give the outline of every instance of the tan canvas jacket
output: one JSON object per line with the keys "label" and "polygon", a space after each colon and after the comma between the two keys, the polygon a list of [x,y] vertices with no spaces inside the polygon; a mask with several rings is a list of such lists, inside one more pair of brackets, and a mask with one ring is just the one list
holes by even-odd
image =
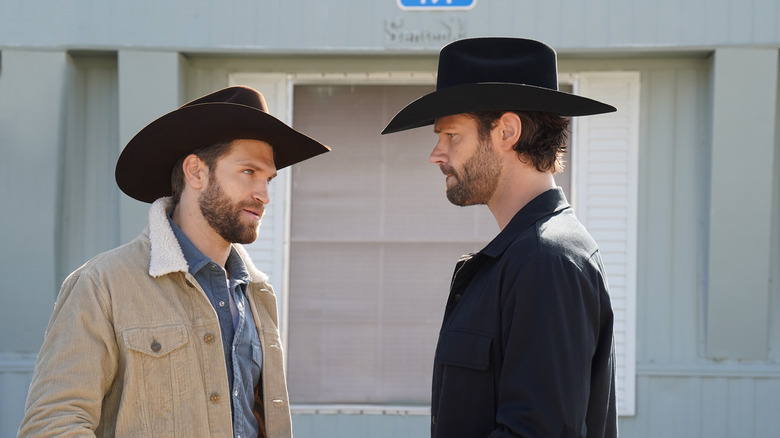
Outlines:
{"label": "tan canvas jacket", "polygon": [[[130,243],[97,256],[71,274],[64,283],[56,302],[37,361],[19,433],[19,437],[232,437],[230,397],[217,315],[204,292],[191,274],[165,214],[171,200],[163,197],[151,206],[148,229]],[[248,298],[263,348],[261,412],[266,435],[271,438],[291,437],[291,419],[278,325],[275,296],[266,276],[255,267],[242,247],[235,245],[254,281],[248,286]]]}

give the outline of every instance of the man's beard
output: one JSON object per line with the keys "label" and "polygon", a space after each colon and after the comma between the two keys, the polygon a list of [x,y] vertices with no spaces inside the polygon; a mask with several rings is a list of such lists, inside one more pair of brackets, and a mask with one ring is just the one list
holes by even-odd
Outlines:
{"label": "man's beard", "polygon": [[493,150],[490,139],[480,139],[477,149],[458,171],[450,165],[441,166],[442,172],[453,176],[456,180],[456,184],[447,188],[446,194],[449,201],[454,205],[463,206],[482,204],[487,204],[494,194],[501,175],[501,165],[500,158],[497,152]]}
{"label": "man's beard", "polygon": [[259,211],[261,218],[265,207],[259,202],[245,201],[233,204],[229,197],[224,193],[212,174],[209,178],[209,185],[199,198],[199,205],[201,213],[211,227],[224,239],[230,243],[248,244],[253,242],[258,238],[259,221],[257,226],[244,223],[241,216],[245,207]]}

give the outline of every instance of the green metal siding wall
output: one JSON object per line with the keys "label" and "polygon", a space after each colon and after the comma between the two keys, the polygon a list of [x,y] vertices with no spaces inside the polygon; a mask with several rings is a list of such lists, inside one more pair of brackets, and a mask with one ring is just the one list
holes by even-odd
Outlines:
{"label": "green metal siding wall", "polygon": [[[621,436],[630,438],[681,437],[735,437],[760,438],[775,435],[780,428],[780,418],[775,411],[780,402],[780,287],[778,266],[780,191],[780,147],[775,137],[774,177],[763,176],[774,188],[774,199],[756,199],[755,202],[771,202],[774,220],[767,238],[773,242],[770,300],[767,359],[747,362],[706,359],[707,266],[712,118],[712,61],[705,52],[679,53],[672,57],[620,58],[594,57],[583,59],[562,56],[560,67],[564,72],[629,70],[641,73],[639,248],[639,272],[637,340],[637,416],[620,418]],[[13,142],[28,141],[25,145],[51,148],[52,153],[60,149],[63,101],[53,99],[44,107],[7,105],[9,97],[20,99],[14,90],[49,84],[45,96],[65,96],[67,75],[72,74],[69,55],[56,52],[4,53],[0,82],[0,137],[2,150],[17,153],[16,170],[5,163],[7,174],[27,178],[23,170],[57,169],[58,164],[19,155],[24,148],[10,149]],[[392,60],[344,59],[344,65],[324,57],[308,61],[301,57],[294,59],[204,58],[191,56],[182,63],[182,82],[188,98],[225,84],[230,71],[302,71],[331,70],[385,69]],[[293,419],[297,438],[320,437],[427,436],[428,420],[426,415],[371,414],[367,415],[297,413]],[[26,393],[31,357],[0,354],[0,388],[5,396],[0,407],[0,436],[13,436]],[[22,332],[16,327],[4,331],[3,345],[10,351],[20,351],[19,344],[35,350],[53,302],[55,289],[53,272],[21,303],[35,315]],[[55,198],[57,178],[26,185],[15,194],[5,191],[6,206],[27,198],[42,199],[41,210],[53,215],[56,210]],[[435,56],[405,59],[404,71],[419,70],[435,64]],[[17,298],[21,285],[2,289],[4,299]],[[23,229],[17,215],[7,217],[6,228]],[[17,62],[23,61],[31,73],[27,78]],[[44,224],[43,230],[54,231],[54,219]],[[178,82],[172,72],[162,85]],[[735,159],[762,159],[740,156],[735,146]],[[53,257],[54,245],[51,249],[43,257]],[[750,133],[745,131],[745,141],[751,141]]]}
{"label": "green metal siding wall", "polygon": [[345,0],[337,2],[290,0],[282,2],[260,2],[253,0],[225,0],[218,2],[179,0],[152,3],[111,0],[35,1],[10,0],[0,2],[0,46],[101,48],[132,47],[163,48],[193,52],[215,52],[317,53],[324,50],[345,52],[414,51],[424,48],[436,50],[449,40],[467,36],[490,35],[520,35],[544,40],[560,50],[651,47],[707,47],[774,43],[779,37],[780,8],[777,1],[706,0],[670,1],[551,0],[531,2],[512,0],[477,0],[474,8],[468,11],[434,12],[401,11],[395,0]]}

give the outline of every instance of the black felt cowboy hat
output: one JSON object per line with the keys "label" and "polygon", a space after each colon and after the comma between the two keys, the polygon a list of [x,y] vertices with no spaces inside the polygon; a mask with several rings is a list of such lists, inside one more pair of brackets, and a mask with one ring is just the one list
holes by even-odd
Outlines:
{"label": "black felt cowboy hat", "polygon": [[523,111],[543,111],[552,112],[564,117],[591,115],[616,111],[615,107],[584,97],[558,91],[556,52],[544,43],[532,40],[516,38],[490,37],[459,40],[444,47],[440,52],[436,91],[419,98],[402,109],[387,125],[382,134],[392,133],[433,124],[437,118],[458,114],[488,110]]}
{"label": "black felt cowboy hat", "polygon": [[295,130],[270,114],[262,94],[252,88],[241,86],[234,86],[217,91],[190,102],[150,123],[131,139],[117,161],[115,175],[118,186],[126,194],[138,200],[151,203],[160,197],[171,195],[171,171],[176,161],[197,149],[214,144],[239,139],[251,139],[265,141],[273,147],[276,168],[280,169],[328,151],[329,147]]}

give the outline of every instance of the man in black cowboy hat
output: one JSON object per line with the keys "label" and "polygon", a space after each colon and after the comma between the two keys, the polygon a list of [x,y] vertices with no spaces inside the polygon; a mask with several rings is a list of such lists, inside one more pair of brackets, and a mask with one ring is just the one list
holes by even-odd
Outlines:
{"label": "man in black cowboy hat", "polygon": [[557,91],[556,52],[541,42],[511,38],[476,38],[454,42],[441,50],[436,91],[416,100],[399,112],[382,132],[389,133],[433,124],[439,140],[429,158],[446,176],[446,196],[455,205],[487,204],[502,231],[483,250],[462,257],[455,268],[434,361],[431,436],[436,437],[617,437],[613,337],[613,316],[606,279],[597,245],[576,218],[561,189],[557,187],[552,176],[559,168],[570,117],[616,111],[613,107],[593,100]]}
{"label": "man in black cowboy hat", "polygon": [[269,114],[262,95],[248,87],[229,87],[195,100],[149,124],[128,143],[116,165],[116,180],[121,190],[135,199],[152,203],[147,230],[130,243],[93,258],[64,280],[34,372],[19,436],[82,436],[291,437],[291,420],[277,319],[276,298],[265,274],[256,269],[241,244],[254,242],[269,196],[268,185],[279,169],[328,151],[328,147],[298,132]]}

